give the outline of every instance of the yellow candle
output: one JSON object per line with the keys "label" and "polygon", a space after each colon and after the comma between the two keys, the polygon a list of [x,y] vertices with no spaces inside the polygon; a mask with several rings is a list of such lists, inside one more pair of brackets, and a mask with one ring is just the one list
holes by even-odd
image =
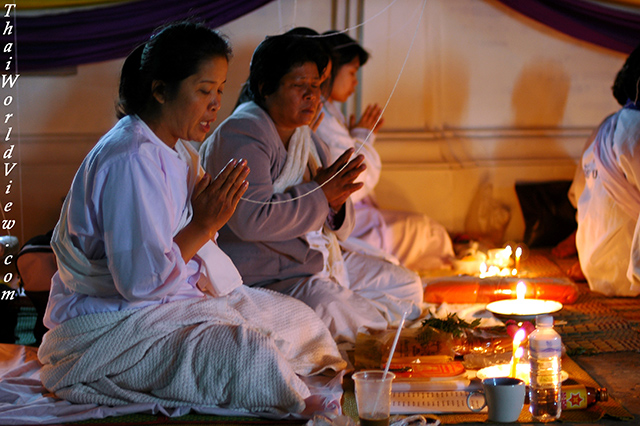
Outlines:
{"label": "yellow candle", "polygon": [[515,268],[518,272],[520,269],[520,260],[522,255],[522,251],[523,251],[521,247],[517,247],[515,251]]}
{"label": "yellow candle", "polygon": [[518,350],[521,344],[525,337],[525,329],[520,329],[515,335],[513,341],[513,352],[512,356],[511,365],[510,377],[516,378],[516,368],[518,361],[519,356],[518,355]]}

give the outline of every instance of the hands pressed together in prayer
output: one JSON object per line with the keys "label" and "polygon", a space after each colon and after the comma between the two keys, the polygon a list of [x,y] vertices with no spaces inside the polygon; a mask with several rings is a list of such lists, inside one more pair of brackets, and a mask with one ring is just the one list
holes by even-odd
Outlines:
{"label": "hands pressed together in prayer", "polygon": [[[382,126],[385,118],[381,117],[382,109],[378,104],[369,104],[365,109],[359,121],[357,123],[354,115],[350,115],[349,129],[360,128],[365,128],[369,130],[373,130],[374,133],[377,133]],[[381,119],[378,122],[378,117]]]}
{"label": "hands pressed together in prayer", "polygon": [[209,174],[205,174],[196,185],[192,196],[193,220],[199,222],[203,228],[207,230],[211,238],[231,218],[241,197],[249,186],[246,180],[250,170],[245,160],[232,159],[218,175],[213,180]]}
{"label": "hands pressed together in prayer", "polygon": [[207,241],[213,238],[218,231],[232,216],[240,199],[248,187],[247,177],[250,170],[245,160],[232,159],[216,177],[212,179],[209,174],[205,174],[195,186],[192,196],[193,217],[190,223],[175,236],[174,240],[181,250],[182,256],[185,261],[190,260]]}
{"label": "hands pressed together in prayer", "polygon": [[327,199],[330,206],[334,211],[338,211],[347,200],[351,194],[360,189],[364,184],[360,182],[356,183],[355,180],[366,168],[363,155],[359,155],[350,161],[349,160],[355,149],[350,148],[343,153],[333,164],[326,168],[318,168],[317,173],[314,179],[319,185],[323,185],[322,189]]}

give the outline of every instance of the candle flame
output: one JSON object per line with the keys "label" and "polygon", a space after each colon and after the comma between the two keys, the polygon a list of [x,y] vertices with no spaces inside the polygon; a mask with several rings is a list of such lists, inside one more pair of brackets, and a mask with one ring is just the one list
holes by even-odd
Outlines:
{"label": "candle flame", "polygon": [[515,251],[515,254],[516,258],[520,258],[522,255],[523,250],[522,249],[521,247],[517,247]]}
{"label": "candle flame", "polygon": [[523,281],[519,281],[516,286],[516,290],[517,300],[523,300],[525,299],[526,291],[526,285]]}
{"label": "candle flame", "polygon": [[525,337],[525,330],[521,327],[516,333],[513,339],[513,352],[512,356],[510,373],[510,377],[516,378],[517,370],[517,366],[519,359],[522,355],[521,348],[521,344]]}

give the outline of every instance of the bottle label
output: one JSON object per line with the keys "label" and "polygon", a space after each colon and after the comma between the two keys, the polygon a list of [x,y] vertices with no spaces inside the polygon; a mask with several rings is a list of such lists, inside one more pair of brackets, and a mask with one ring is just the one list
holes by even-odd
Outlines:
{"label": "bottle label", "polygon": [[546,374],[542,375],[538,375],[536,379],[537,386],[543,387],[550,386],[556,386],[560,384],[559,375],[555,374]]}
{"label": "bottle label", "polygon": [[571,389],[566,391],[563,389],[561,393],[561,401],[563,410],[567,409],[571,410],[576,409],[582,409],[588,407],[587,392],[584,387],[579,387],[581,388]]}
{"label": "bottle label", "polygon": [[529,350],[531,355],[537,358],[542,358],[558,356],[561,354],[562,348],[560,341],[548,340],[539,341],[535,340],[529,340]]}
{"label": "bottle label", "polygon": [[554,387],[559,385],[561,381],[561,362],[559,357],[553,357],[549,358],[545,358],[536,360],[532,359],[530,364],[531,366],[531,380],[536,386],[545,387]]}

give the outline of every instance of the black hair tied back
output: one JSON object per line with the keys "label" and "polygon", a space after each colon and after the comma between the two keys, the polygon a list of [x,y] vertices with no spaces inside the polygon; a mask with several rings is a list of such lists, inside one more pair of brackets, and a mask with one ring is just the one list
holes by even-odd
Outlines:
{"label": "black hair tied back", "polygon": [[[142,80],[141,67],[141,60],[146,44],[142,44],[135,48],[133,52],[126,58],[122,68],[119,87],[119,101],[117,107],[117,117],[120,118],[134,111],[138,111],[143,107],[147,97],[140,93],[144,85]],[[143,102],[141,105],[137,102]]]}
{"label": "black hair tied back", "polygon": [[139,46],[127,57],[123,65],[119,89],[120,99],[117,108],[117,114],[119,118],[131,114],[139,114],[146,109],[156,107],[152,93],[152,85],[154,81],[162,81],[168,96],[176,92],[181,82],[188,77],[197,73],[203,61],[216,57],[222,57],[229,60],[232,54],[228,41],[216,31],[201,23],[186,21],[182,21],[165,26],[158,30],[146,43]]}

